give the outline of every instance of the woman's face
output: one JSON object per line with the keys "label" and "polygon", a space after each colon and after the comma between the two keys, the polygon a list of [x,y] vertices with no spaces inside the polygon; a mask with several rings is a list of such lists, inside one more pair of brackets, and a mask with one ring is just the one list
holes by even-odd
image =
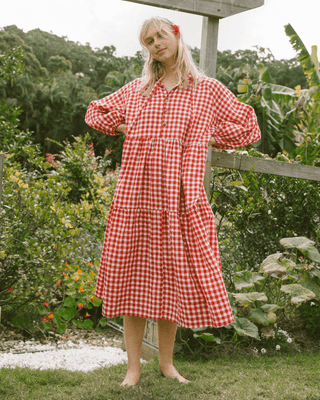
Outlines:
{"label": "woman's face", "polygon": [[167,69],[171,67],[175,64],[178,47],[178,38],[174,35],[168,34],[160,30],[156,27],[154,23],[151,23],[148,28],[144,37],[144,42],[146,47],[153,58],[161,62],[163,66]]}

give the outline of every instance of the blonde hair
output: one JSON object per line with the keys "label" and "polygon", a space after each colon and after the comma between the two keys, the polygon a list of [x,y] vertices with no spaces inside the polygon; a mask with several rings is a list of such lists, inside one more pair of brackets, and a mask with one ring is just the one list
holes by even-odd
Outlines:
{"label": "blonde hair", "polygon": [[192,58],[191,54],[186,45],[181,34],[175,35],[173,27],[175,24],[166,18],[158,17],[152,17],[144,22],[140,31],[139,39],[142,47],[143,47],[143,54],[145,57],[145,62],[142,74],[142,84],[141,91],[144,96],[148,96],[152,90],[156,82],[159,75],[165,76],[166,71],[161,62],[153,59],[146,46],[144,40],[145,35],[149,26],[153,23],[159,31],[161,31],[168,35],[171,35],[177,37],[178,41],[178,48],[175,67],[177,67],[178,83],[180,85],[188,86],[189,75],[191,75],[195,88],[200,78],[203,75],[196,66]]}

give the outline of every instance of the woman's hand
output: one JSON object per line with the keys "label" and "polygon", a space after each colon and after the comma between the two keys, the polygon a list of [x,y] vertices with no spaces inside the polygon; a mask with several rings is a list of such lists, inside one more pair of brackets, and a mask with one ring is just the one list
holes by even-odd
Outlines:
{"label": "woman's hand", "polygon": [[116,132],[121,133],[126,135],[126,125],[124,124],[120,124],[115,130]]}
{"label": "woman's hand", "polygon": [[213,136],[212,136],[209,141],[208,144],[208,146],[213,145],[217,144],[216,143],[216,142]]}

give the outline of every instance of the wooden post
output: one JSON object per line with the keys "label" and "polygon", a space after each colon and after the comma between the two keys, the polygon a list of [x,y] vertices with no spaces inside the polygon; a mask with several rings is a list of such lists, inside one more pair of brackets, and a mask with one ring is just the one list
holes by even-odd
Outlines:
{"label": "wooden post", "polygon": [[[200,63],[199,67],[206,75],[210,77],[215,78],[216,74],[217,58],[218,34],[219,26],[219,19],[214,17],[203,17],[202,32],[201,48],[200,55]],[[204,183],[204,187],[208,198],[210,201],[210,192],[211,170],[211,162],[212,146],[208,146],[208,151],[205,170]]]}

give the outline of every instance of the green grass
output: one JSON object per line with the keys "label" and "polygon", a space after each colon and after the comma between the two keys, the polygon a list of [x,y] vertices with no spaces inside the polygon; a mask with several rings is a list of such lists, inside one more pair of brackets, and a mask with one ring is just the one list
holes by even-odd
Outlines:
{"label": "green grass", "polygon": [[175,380],[162,378],[156,360],[143,365],[142,374],[139,384],[133,388],[121,388],[120,384],[125,374],[126,365],[120,365],[109,368],[103,368],[89,373],[73,372],[62,370],[50,370],[42,371],[25,368],[5,369],[0,370],[0,399],[29,400],[83,399],[92,400],[152,399],[159,400],[183,399],[256,400],[260,399],[277,400],[320,400],[320,352],[289,355],[265,356],[223,356],[205,362],[197,361],[175,361],[175,365],[180,372],[192,382],[188,385],[182,384]]}

